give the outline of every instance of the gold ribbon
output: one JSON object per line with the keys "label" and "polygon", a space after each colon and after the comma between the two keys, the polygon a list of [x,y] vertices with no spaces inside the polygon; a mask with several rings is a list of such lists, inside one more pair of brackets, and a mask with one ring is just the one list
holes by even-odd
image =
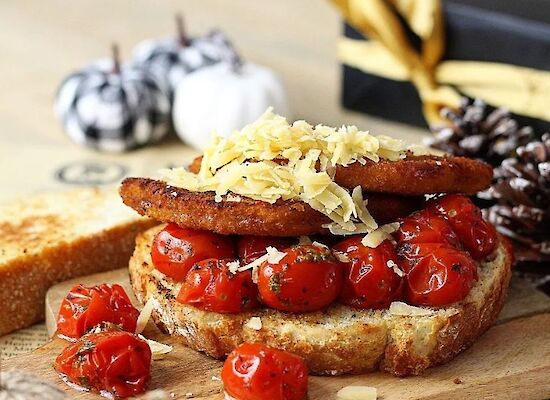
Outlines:
{"label": "gold ribbon", "polygon": [[[487,62],[451,60],[440,61],[443,55],[445,42],[442,10],[440,0],[331,0],[341,11],[348,23],[371,40],[341,39],[338,46],[338,55],[342,62],[365,72],[393,80],[410,81],[416,87],[423,104],[423,113],[428,123],[441,122],[439,110],[444,106],[457,108],[462,93],[471,97],[481,98],[493,105],[504,107],[515,113],[544,120],[550,121],[550,72],[529,68],[497,63]],[[418,51],[409,41],[399,16],[405,20],[409,27],[421,40],[421,47]]]}

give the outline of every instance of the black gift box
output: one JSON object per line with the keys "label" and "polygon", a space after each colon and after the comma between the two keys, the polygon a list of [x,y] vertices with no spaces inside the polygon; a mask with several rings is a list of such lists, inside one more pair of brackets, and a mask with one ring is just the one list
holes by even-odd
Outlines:
{"label": "black gift box", "polygon": [[[455,1],[447,1],[443,3],[446,37],[445,53],[443,59],[496,62],[550,71],[550,2],[526,0],[512,2],[476,1],[476,6],[462,4]],[[415,87],[409,82],[396,81],[369,74],[344,64],[343,69],[343,79],[342,102],[346,108],[402,122],[420,126],[427,126],[423,116],[421,102]],[[550,131],[550,122],[521,116],[516,116],[520,124],[533,126],[536,132]],[[354,39],[366,39],[346,23],[345,28],[345,36]],[[412,43],[420,42],[410,33]],[[513,16],[504,12],[514,12]],[[489,8],[496,8],[500,11],[495,11]],[[483,4],[483,8],[477,4]]]}

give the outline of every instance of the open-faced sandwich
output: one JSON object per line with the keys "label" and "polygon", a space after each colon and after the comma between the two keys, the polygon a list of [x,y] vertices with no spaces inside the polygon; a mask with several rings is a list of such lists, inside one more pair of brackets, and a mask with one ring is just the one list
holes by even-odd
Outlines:
{"label": "open-faced sandwich", "polygon": [[224,358],[242,343],[260,343],[301,356],[312,374],[328,375],[383,370],[399,376],[418,374],[429,367],[448,361],[468,346],[491,325],[502,307],[510,278],[511,252],[505,240],[482,218],[479,210],[466,196],[489,186],[493,172],[488,165],[471,159],[432,154],[406,147],[402,141],[385,136],[373,136],[354,127],[331,128],[299,121],[289,124],[284,118],[268,111],[258,120],[227,138],[215,137],[203,156],[188,167],[162,171],[162,180],[127,178],[119,189],[124,202],[140,213],[165,223],[140,235],[130,265],[131,282],[138,299],[152,309],[153,319],[162,330],[180,338],[184,344],[216,358]]}

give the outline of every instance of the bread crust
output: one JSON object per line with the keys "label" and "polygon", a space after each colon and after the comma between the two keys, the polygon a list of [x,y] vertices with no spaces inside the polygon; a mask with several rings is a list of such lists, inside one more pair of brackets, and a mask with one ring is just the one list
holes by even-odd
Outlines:
{"label": "bread crust", "polygon": [[[345,306],[336,304],[323,311],[306,314],[289,314],[270,309],[262,309],[240,314],[220,314],[201,310],[174,301],[180,286],[154,269],[150,257],[151,243],[155,234],[163,227],[155,227],[139,235],[136,242],[136,248],[129,265],[130,279],[137,298],[143,303],[152,297],[154,306],[153,319],[162,330],[178,338],[185,345],[216,358],[223,358],[241,342],[260,342],[298,354],[304,358],[312,374],[323,375],[337,375],[345,373],[360,373],[379,369],[400,376],[420,374],[427,368],[447,361],[466,348],[492,324],[503,306],[511,273],[511,251],[502,238],[492,260],[484,262],[480,269],[480,279],[464,301],[444,308],[433,309],[429,316],[399,316],[391,314],[386,310],[355,310]],[[263,326],[258,330],[251,328],[247,323],[253,315],[260,318]]]}
{"label": "bread crust", "polygon": [[[484,162],[464,157],[450,156],[435,156],[431,155],[419,156],[408,155],[405,159],[395,161],[383,160],[376,162],[368,160],[363,164],[356,162],[352,163],[347,166],[337,166],[334,181],[338,184],[349,189],[360,186],[364,192],[382,193],[390,193],[402,195],[418,195],[440,193],[458,193],[471,195],[485,189],[490,185],[493,173],[492,167]],[[203,156],[199,156],[189,165],[189,170],[194,173],[199,172]]]}
{"label": "bread crust", "polygon": [[[2,307],[0,314],[0,336],[22,328],[44,319],[46,291],[53,285],[68,279],[114,269],[126,267],[132,254],[137,234],[157,224],[157,222],[128,213],[113,191],[105,192],[94,189],[79,189],[65,193],[45,194],[29,198],[3,207],[5,221],[0,218],[0,301]],[[111,222],[97,221],[86,208],[99,204],[106,208],[122,209],[124,213]],[[50,213],[48,202],[55,202],[60,208],[73,206],[71,202],[83,201],[87,202],[76,220],[70,215],[59,215],[58,211]],[[89,223],[89,233],[79,235],[76,227]],[[72,212],[79,208],[83,204],[75,204]]]}
{"label": "bread crust", "polygon": [[[225,199],[217,203],[213,192],[192,192],[188,190],[171,186],[161,181],[143,178],[126,178],[119,189],[124,203],[141,214],[163,222],[174,222],[181,226],[212,231],[222,234],[282,236],[297,236],[329,233],[322,225],[332,222],[328,217],[313,209],[305,202],[290,200],[279,200],[273,204],[241,196],[239,202]],[[369,211],[378,222],[383,223],[394,221],[409,214],[420,207],[423,199],[418,197],[407,197],[385,194],[367,194]]]}

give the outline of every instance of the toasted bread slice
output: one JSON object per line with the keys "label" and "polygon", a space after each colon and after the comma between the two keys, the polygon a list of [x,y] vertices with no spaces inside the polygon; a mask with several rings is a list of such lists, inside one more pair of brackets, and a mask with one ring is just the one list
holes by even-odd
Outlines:
{"label": "toasted bread slice", "polygon": [[[172,187],[161,181],[143,178],[126,178],[119,189],[124,203],[138,212],[163,222],[174,222],[181,226],[212,231],[223,234],[283,236],[296,236],[328,233],[328,229],[323,228],[323,225],[332,222],[328,217],[315,210],[302,201],[294,200],[284,201],[280,199],[273,204],[241,196],[234,196],[239,201],[232,201],[226,197],[219,202],[215,201],[215,192],[193,192],[182,188]],[[420,197],[405,197],[396,195],[371,193],[367,195],[370,212],[379,223],[391,222],[405,216],[418,209],[424,200]]]}
{"label": "toasted bread slice", "polygon": [[139,216],[132,210],[124,206],[115,190],[103,190],[86,188],[64,192],[40,194],[22,199],[13,203],[0,206],[0,303],[2,307],[0,314],[0,335],[27,326],[44,318],[45,294],[48,288],[56,283],[70,278],[123,267],[127,264],[134,247],[136,234],[154,225],[154,221]]}
{"label": "toasted bread slice", "polygon": [[[272,346],[290,351],[304,357],[312,374],[335,375],[346,373],[359,373],[379,369],[401,376],[419,374],[428,367],[446,362],[468,346],[492,324],[503,305],[511,273],[511,251],[502,238],[491,260],[483,262],[479,269],[479,279],[464,301],[441,308],[414,308],[410,311],[388,310],[359,310],[336,304],[324,311],[305,314],[284,313],[271,309],[264,309],[238,314],[222,314],[205,311],[174,301],[180,286],[153,268],[150,256],[152,240],[161,227],[155,227],[138,236],[135,251],[129,265],[131,282],[137,298],[142,302],[153,299],[153,319],[162,330],[181,339],[185,345],[216,358],[222,358],[242,342],[262,342]],[[427,315],[413,315],[420,310]]]}

